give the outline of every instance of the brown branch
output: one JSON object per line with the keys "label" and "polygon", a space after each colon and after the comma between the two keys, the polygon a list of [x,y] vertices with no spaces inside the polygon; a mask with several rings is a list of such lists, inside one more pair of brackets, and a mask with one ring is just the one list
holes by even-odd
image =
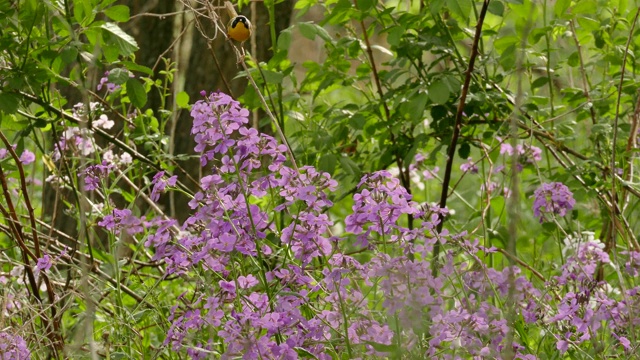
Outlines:
{"label": "brown branch", "polygon": [[[22,250],[24,265],[34,297],[42,304],[42,300],[39,294],[39,288],[36,283],[35,276],[32,270],[28,259],[27,254],[35,261],[42,256],[39,239],[36,231],[36,227],[34,211],[28,193],[24,170],[20,159],[14,150],[11,143],[7,139],[2,131],[0,131],[0,138],[13,158],[19,173],[20,185],[26,207],[29,214],[30,226],[34,244],[35,254],[31,253],[27,247],[24,238],[23,228],[19,219],[15,208],[11,199],[4,172],[0,167],[0,179],[4,196],[7,201],[8,211],[1,207],[0,210],[10,223],[14,234]],[[42,273],[41,276],[45,284],[48,300],[51,305],[51,321],[42,313],[40,317],[46,330],[47,336],[53,345],[55,353],[62,352],[64,347],[61,334],[60,323],[55,305],[55,296],[51,282],[46,274]],[[49,328],[53,324],[53,329]]]}
{"label": "brown branch", "polygon": [[[444,175],[440,202],[439,205],[443,210],[446,206],[448,195],[448,188],[451,181],[451,174],[458,140],[462,126],[462,117],[475,63],[478,53],[478,46],[480,41],[483,22],[487,11],[490,0],[484,0],[476,27],[473,43],[470,55],[468,68],[466,72],[461,94],[456,113],[455,123],[451,140],[448,150],[448,156]],[[432,273],[436,276],[438,269],[438,259],[440,248],[439,242],[435,242],[433,250]],[[444,224],[444,215],[439,212],[439,222],[436,228],[437,232],[441,232]]]}

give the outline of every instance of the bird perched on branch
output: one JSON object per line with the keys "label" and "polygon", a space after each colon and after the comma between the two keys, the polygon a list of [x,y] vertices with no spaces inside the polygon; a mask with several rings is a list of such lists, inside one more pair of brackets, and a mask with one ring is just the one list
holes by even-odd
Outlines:
{"label": "bird perched on branch", "polygon": [[235,10],[232,3],[228,1],[225,1],[225,6],[230,17],[230,20],[227,27],[227,34],[229,38],[242,43],[250,38],[252,30],[252,26],[248,18],[242,15],[238,15]]}

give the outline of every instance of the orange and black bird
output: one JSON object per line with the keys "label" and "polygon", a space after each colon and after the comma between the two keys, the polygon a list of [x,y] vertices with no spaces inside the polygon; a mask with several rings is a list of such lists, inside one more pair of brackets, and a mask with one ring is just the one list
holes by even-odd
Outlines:
{"label": "orange and black bird", "polygon": [[231,19],[227,27],[227,33],[230,38],[241,43],[242,43],[251,37],[252,27],[250,22],[244,15],[239,15]]}
{"label": "orange and black bird", "polygon": [[242,15],[238,15],[230,1],[226,1],[225,6],[230,17],[230,20],[227,27],[227,34],[229,38],[242,43],[250,38],[252,30],[252,26],[248,18]]}

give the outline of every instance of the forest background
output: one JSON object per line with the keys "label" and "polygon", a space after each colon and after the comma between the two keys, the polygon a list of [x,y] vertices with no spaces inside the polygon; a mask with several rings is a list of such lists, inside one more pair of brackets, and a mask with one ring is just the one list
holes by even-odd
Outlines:
{"label": "forest background", "polygon": [[439,358],[569,359],[632,358],[638,349],[640,298],[637,277],[640,264],[637,157],[640,103],[636,57],[640,50],[637,22],[640,9],[635,1],[567,0],[438,0],[432,1],[314,0],[243,2],[234,5],[253,22],[253,36],[242,45],[226,39],[227,12],[220,1],[0,0],[0,353],[3,359],[85,358],[406,359]]}

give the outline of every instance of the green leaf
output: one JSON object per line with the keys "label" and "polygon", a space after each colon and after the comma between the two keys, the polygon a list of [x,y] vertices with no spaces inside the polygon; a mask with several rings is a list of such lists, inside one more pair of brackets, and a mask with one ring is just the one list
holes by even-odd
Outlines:
{"label": "green leaf", "polygon": [[78,50],[76,47],[71,46],[67,46],[61,51],[60,56],[61,60],[66,64],[70,64],[77,60]]}
{"label": "green leaf", "polygon": [[336,155],[329,153],[325,154],[319,159],[318,164],[318,169],[324,172],[328,172],[330,174],[334,174],[337,163],[337,159]]}
{"label": "green leaf", "polygon": [[292,34],[290,30],[286,29],[279,34],[277,42],[277,49],[280,50],[288,50],[290,47],[292,39]]}
{"label": "green leaf", "polygon": [[571,1],[572,0],[557,0],[554,6],[554,12],[556,16],[561,18],[566,17],[568,8],[569,8]]}
{"label": "green leaf", "polygon": [[579,1],[575,1],[573,6],[569,10],[571,14],[593,14],[594,10],[598,9],[598,5],[596,1],[592,0],[581,0]]}
{"label": "green leaf", "polygon": [[469,16],[472,6],[471,0],[446,0],[447,7],[455,14],[459,16],[461,19],[468,20]]}
{"label": "green leaf", "polygon": [[125,22],[129,21],[130,17],[130,10],[128,6],[122,5],[115,5],[104,10],[105,15],[111,19],[117,22]]}
{"label": "green leaf", "polygon": [[432,102],[439,105],[445,104],[449,98],[450,94],[449,88],[442,80],[437,80],[430,85],[428,89],[428,95]]}
{"label": "green leaf", "polygon": [[298,28],[301,34],[301,35],[310,40],[314,40],[317,35],[317,29],[314,25],[313,23],[307,22],[302,22],[298,24]]}
{"label": "green leaf", "polygon": [[428,94],[424,92],[420,92],[409,101],[409,107],[410,115],[412,122],[416,123],[424,119],[424,111],[426,107],[428,99],[430,98],[430,93]]}
{"label": "green leaf", "polygon": [[187,109],[189,108],[189,99],[190,101],[189,95],[184,91],[180,91],[176,96],[176,103],[180,108]]}
{"label": "green leaf", "polygon": [[600,22],[591,18],[587,17],[578,17],[577,20],[581,28],[590,32],[593,31],[598,30],[602,27],[601,26]]}
{"label": "green leaf", "polygon": [[104,30],[103,34],[106,42],[109,43],[115,44],[119,50],[121,56],[128,56],[132,55],[139,49],[137,44],[134,38],[127,34],[117,25],[113,23],[106,23],[100,26]]}
{"label": "green leaf", "polygon": [[406,30],[404,27],[398,26],[393,26],[388,29],[388,31],[387,42],[392,46],[397,46],[399,45],[403,35],[405,34]]}
{"label": "green leaf", "polygon": [[504,8],[505,10],[504,4],[500,1],[498,1],[494,0],[489,3],[488,8],[487,10],[492,14],[502,17],[504,13]]}
{"label": "green leaf", "polygon": [[133,106],[137,108],[143,108],[147,101],[147,95],[144,89],[144,87],[139,81],[134,78],[129,78],[126,83],[127,94]]}
{"label": "green leaf", "polygon": [[281,72],[277,72],[264,69],[266,70],[262,70],[262,73],[266,82],[267,83],[274,84],[278,84],[282,83],[284,76]]}
{"label": "green leaf", "polygon": [[436,15],[440,12],[441,8],[444,6],[445,0],[434,0],[428,2],[429,6],[429,11],[430,9],[431,14]]}
{"label": "green leaf", "polygon": [[356,0],[357,6],[359,11],[366,12],[372,9],[377,3],[377,1],[369,0]]}
{"label": "green leaf", "polygon": [[361,171],[357,163],[345,156],[341,156],[339,160],[342,166],[342,169],[348,174],[355,177],[359,177],[361,173]]}
{"label": "green leaf", "polygon": [[462,143],[460,147],[458,149],[458,156],[463,159],[465,159],[465,160],[469,158],[470,152],[471,149],[469,144],[467,143]]}
{"label": "green leaf", "polygon": [[301,347],[294,347],[294,349],[298,355],[300,355],[302,359],[318,359],[314,354],[305,349]]}
{"label": "green leaf", "polygon": [[12,130],[19,131],[25,129],[30,124],[26,121],[18,121],[17,117],[13,114],[9,115],[4,114],[4,112],[0,112],[0,129],[5,130]]}
{"label": "green leaf", "polygon": [[87,25],[91,23],[95,17],[94,8],[90,0],[79,0],[75,1],[73,5],[74,17],[78,24]]}
{"label": "green leaf", "polygon": [[532,83],[531,88],[533,89],[541,87],[547,84],[549,79],[548,77],[541,77],[537,79]]}
{"label": "green leaf", "polygon": [[153,71],[149,68],[145,66],[137,64],[133,62],[129,61],[123,61],[120,63],[130,71],[134,71],[143,73],[149,76],[153,75]]}
{"label": "green leaf", "polygon": [[577,67],[579,64],[579,55],[577,51],[574,51],[569,57],[567,61],[567,64],[572,67]]}
{"label": "green leaf", "polygon": [[0,111],[7,115],[16,113],[20,102],[20,98],[14,94],[1,92],[0,95]]}
{"label": "green leaf", "polygon": [[516,45],[514,44],[508,47],[501,53],[499,62],[504,68],[509,69],[514,68],[516,63]]}
{"label": "green leaf", "polygon": [[126,69],[120,68],[116,68],[109,71],[108,79],[108,81],[117,85],[121,85],[125,83],[130,79],[130,75],[128,70]]}
{"label": "green leaf", "polygon": [[306,38],[311,40],[315,40],[315,37],[318,36],[327,42],[331,41],[331,37],[325,29],[318,25],[311,22],[302,22],[298,24],[298,28],[301,34]]}

